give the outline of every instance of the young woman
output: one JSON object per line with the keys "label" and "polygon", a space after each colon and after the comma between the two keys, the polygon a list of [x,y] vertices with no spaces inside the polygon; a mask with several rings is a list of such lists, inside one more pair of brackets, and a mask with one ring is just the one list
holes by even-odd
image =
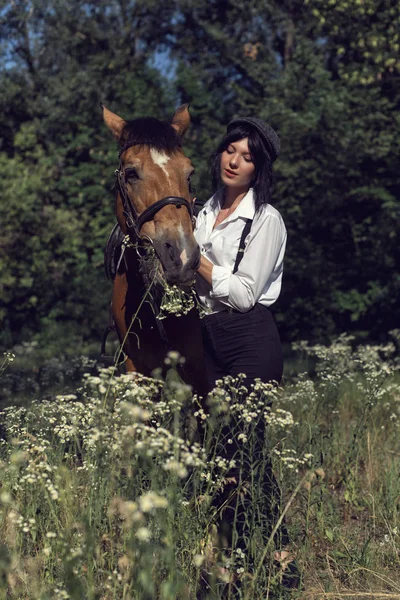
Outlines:
{"label": "young woman", "polygon": [[276,325],[269,308],[278,298],[281,288],[283,264],[286,242],[286,230],[281,214],[270,204],[271,196],[272,164],[278,155],[280,147],[279,137],[271,127],[257,118],[240,118],[232,121],[228,126],[226,135],[217,149],[213,166],[213,182],[216,192],[204,206],[197,218],[195,235],[202,252],[197,288],[200,299],[208,313],[202,321],[203,336],[209,387],[212,388],[216,379],[228,374],[234,376],[244,372],[250,381],[257,377],[264,381],[281,381],[283,366],[281,345]]}
{"label": "young woman", "polygon": [[[272,165],[280,150],[279,137],[270,126],[258,118],[245,117],[235,119],[229,123],[226,134],[216,151],[213,164],[213,184],[215,193],[206,203],[197,217],[195,236],[201,248],[201,262],[198,270],[197,289],[200,300],[207,312],[202,321],[203,342],[209,389],[213,388],[216,380],[227,375],[247,374],[246,386],[258,377],[264,382],[281,382],[283,362],[280,338],[270,308],[280,294],[287,234],[281,214],[271,205]],[[290,580],[285,576],[290,587],[296,582],[296,574],[289,552],[284,549],[288,541],[285,530],[281,536],[281,547],[275,556],[288,576],[292,570],[294,577]],[[270,468],[260,484],[269,490],[269,497],[279,495],[279,488]],[[220,498],[222,504],[226,505],[226,498]],[[232,496],[232,489],[226,493]]]}

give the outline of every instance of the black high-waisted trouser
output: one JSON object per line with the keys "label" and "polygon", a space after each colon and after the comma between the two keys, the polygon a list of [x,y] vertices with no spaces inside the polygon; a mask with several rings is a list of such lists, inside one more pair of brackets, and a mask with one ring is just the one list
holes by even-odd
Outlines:
{"label": "black high-waisted trouser", "polygon": [[[249,386],[257,377],[264,382],[281,382],[283,368],[283,357],[281,343],[275,321],[269,308],[257,303],[249,312],[241,313],[231,309],[206,316],[202,320],[202,336],[209,391],[213,388],[216,380],[228,375],[236,376],[241,373],[246,374],[245,386]],[[279,487],[272,470],[272,465],[268,463],[260,477],[260,483],[266,503],[265,510],[265,518],[268,522],[264,530],[267,536],[271,531],[280,513],[281,495]],[[224,514],[220,519],[220,530],[230,546],[232,542],[232,525],[236,502],[234,491],[235,483],[226,486],[213,503],[216,507],[225,505]],[[239,546],[243,546],[243,542],[249,535],[247,523],[245,502],[236,513],[236,528],[239,540]],[[278,547],[285,547],[289,541],[284,523],[274,540]],[[239,449],[235,439],[232,444],[226,444],[221,454],[229,460]],[[255,451],[260,457],[264,443],[264,428],[260,426]],[[237,468],[228,472],[227,477],[238,480]],[[230,437],[228,430],[223,437]],[[258,457],[254,455],[255,465]]]}
{"label": "black high-waisted trouser", "polygon": [[269,308],[257,303],[250,311],[243,313],[231,309],[206,316],[202,319],[202,333],[209,390],[214,386],[215,380],[227,375],[236,376],[240,373],[245,373],[247,377],[247,385],[256,378],[260,378],[264,382],[275,381],[279,383],[282,377],[283,365],[283,360],[281,344],[275,321]]}

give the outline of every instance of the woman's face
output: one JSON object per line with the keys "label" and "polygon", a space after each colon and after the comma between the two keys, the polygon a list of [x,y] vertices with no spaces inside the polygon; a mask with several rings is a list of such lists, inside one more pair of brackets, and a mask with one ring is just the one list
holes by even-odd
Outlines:
{"label": "woman's face", "polygon": [[248,144],[248,138],[245,138],[231,143],[221,155],[221,179],[224,185],[230,187],[249,188],[254,176],[255,167],[250,154]]}

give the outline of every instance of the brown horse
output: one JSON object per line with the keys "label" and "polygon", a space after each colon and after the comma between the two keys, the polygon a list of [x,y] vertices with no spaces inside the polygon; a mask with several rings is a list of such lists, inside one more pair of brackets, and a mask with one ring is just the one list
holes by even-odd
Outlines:
{"label": "brown horse", "polygon": [[116,214],[119,227],[125,237],[122,256],[115,274],[112,296],[112,313],[118,335],[126,357],[126,367],[128,371],[137,371],[149,376],[154,369],[163,365],[166,353],[170,350],[178,351],[186,359],[182,369],[182,376],[186,382],[192,384],[196,391],[202,394],[205,381],[198,311],[194,309],[182,316],[169,316],[161,321],[156,319],[163,294],[163,283],[172,284],[185,288],[193,283],[200,256],[200,251],[193,234],[193,208],[190,193],[190,179],[194,171],[192,164],[182,151],[181,140],[190,123],[189,108],[185,105],[176,111],[170,123],[147,117],[126,121],[103,106],[104,122],[118,140],[120,164],[116,172]]}

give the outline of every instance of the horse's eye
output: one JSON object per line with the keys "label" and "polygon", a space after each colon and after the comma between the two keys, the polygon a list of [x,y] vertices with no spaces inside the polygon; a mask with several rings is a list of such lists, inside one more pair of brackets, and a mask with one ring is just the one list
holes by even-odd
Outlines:
{"label": "horse's eye", "polygon": [[129,168],[127,169],[126,169],[124,173],[125,175],[125,180],[129,182],[133,182],[139,179],[139,176],[136,170],[137,169]]}
{"label": "horse's eye", "polygon": [[193,170],[190,174],[187,179],[190,184],[191,177],[194,175],[195,171]]}

